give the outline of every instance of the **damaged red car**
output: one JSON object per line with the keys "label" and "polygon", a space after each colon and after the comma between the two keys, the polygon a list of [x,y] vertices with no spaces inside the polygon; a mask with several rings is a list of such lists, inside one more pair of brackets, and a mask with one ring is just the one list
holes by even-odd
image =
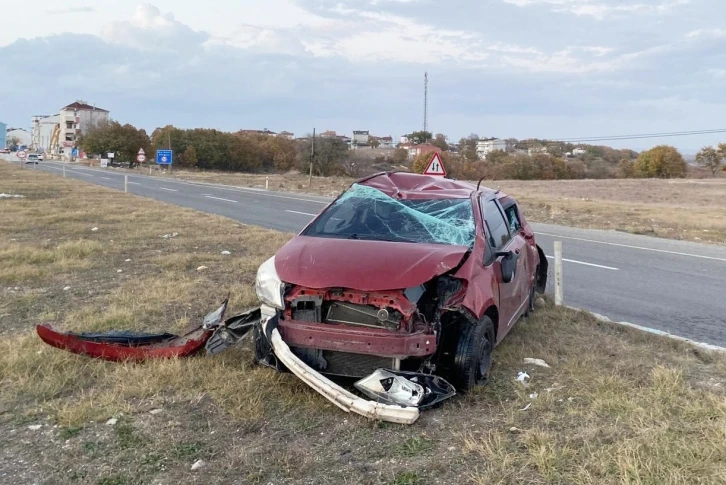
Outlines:
{"label": "damaged red car", "polygon": [[[363,377],[379,369],[433,374],[449,380],[459,390],[465,391],[486,380],[492,363],[492,352],[522,316],[533,310],[536,292],[544,292],[547,279],[547,260],[515,199],[501,192],[457,180],[388,171],[358,181],[328,206],[258,270],[256,288],[265,318],[276,318],[280,336],[298,358],[317,372],[332,376]],[[259,327],[255,329],[255,357],[258,362],[281,369],[269,344]]]}

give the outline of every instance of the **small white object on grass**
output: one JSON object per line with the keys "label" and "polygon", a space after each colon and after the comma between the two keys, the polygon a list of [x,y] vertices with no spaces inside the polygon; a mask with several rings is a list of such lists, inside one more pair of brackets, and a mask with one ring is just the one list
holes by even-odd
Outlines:
{"label": "small white object on grass", "polygon": [[198,460],[192,465],[191,470],[194,471],[195,471],[205,466],[205,463],[202,459]]}
{"label": "small white object on grass", "polygon": [[120,269],[119,270],[118,268],[117,273],[121,273],[124,271]]}
{"label": "small white object on grass", "polygon": [[551,367],[542,359],[530,358],[524,358],[524,363],[526,364],[530,364],[542,367],[549,368]]}
{"label": "small white object on grass", "polygon": [[26,197],[24,195],[14,194],[10,194],[0,193],[0,198],[22,198]]}
{"label": "small white object on grass", "polygon": [[520,371],[517,376],[516,380],[520,382],[525,382],[526,379],[530,378],[530,377],[526,372],[522,372]]}
{"label": "small white object on grass", "polygon": [[532,403],[528,403],[524,408],[520,409],[520,411],[525,411],[529,409],[531,407]]}
{"label": "small white object on grass", "polygon": [[535,393],[531,393],[529,396],[530,399],[536,399],[538,397],[538,393],[534,392]]}
{"label": "small white object on grass", "polygon": [[118,420],[117,418],[110,418],[106,423],[106,425],[113,426],[117,424]]}
{"label": "small white object on grass", "polygon": [[71,287],[69,286],[67,286],[63,288],[63,291],[67,291],[71,289]]}
{"label": "small white object on grass", "polygon": [[225,251],[227,250],[223,251],[220,253],[223,255],[231,255],[231,252],[229,251]]}
{"label": "small white object on grass", "polygon": [[197,271],[203,271],[209,268],[207,267],[202,265],[197,268]]}
{"label": "small white object on grass", "polygon": [[160,414],[162,411],[162,409],[158,408],[150,411],[150,414],[155,415]]}
{"label": "small white object on grass", "polygon": [[99,230],[99,228],[97,227],[95,227],[91,229],[93,233],[94,232],[95,232]]}
{"label": "small white object on grass", "polygon": [[32,425],[28,426],[28,430],[29,429],[33,431],[36,431],[41,429],[43,425],[41,424],[37,424],[39,425]]}
{"label": "small white object on grass", "polygon": [[126,259],[125,262],[130,262],[133,260],[129,259]]}

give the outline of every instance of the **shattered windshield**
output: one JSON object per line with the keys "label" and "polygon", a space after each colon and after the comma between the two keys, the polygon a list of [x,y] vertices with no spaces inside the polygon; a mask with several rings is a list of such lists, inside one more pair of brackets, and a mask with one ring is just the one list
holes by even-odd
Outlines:
{"label": "shattered windshield", "polygon": [[475,229],[471,199],[400,200],[392,198],[375,188],[355,184],[332,205],[304,232],[304,236],[403,242],[447,244],[471,247],[474,243]]}

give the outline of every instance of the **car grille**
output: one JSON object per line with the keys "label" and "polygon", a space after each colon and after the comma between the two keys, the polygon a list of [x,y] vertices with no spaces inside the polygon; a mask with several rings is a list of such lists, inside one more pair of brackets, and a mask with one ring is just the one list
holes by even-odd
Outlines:
{"label": "car grille", "polygon": [[384,357],[343,352],[314,349],[308,349],[292,347],[291,349],[301,360],[314,369],[325,374],[332,375],[350,377],[361,377],[369,375],[376,370],[380,368],[390,369],[393,365],[393,359]]}
{"label": "car grille", "polygon": [[354,325],[378,328],[388,328],[394,330],[399,328],[403,316],[397,311],[356,304],[339,302],[332,302],[328,307],[324,323]]}

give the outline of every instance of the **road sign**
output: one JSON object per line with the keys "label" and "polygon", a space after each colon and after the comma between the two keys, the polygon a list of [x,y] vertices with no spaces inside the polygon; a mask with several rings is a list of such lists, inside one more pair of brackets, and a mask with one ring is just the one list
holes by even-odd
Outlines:
{"label": "road sign", "polygon": [[173,150],[157,150],[156,155],[156,163],[160,165],[171,165],[173,161]]}
{"label": "road sign", "polygon": [[144,154],[138,154],[136,158],[139,163],[142,163],[146,161],[146,158]]}
{"label": "road sign", "polygon": [[140,155],[145,155],[145,150],[144,152],[143,148],[140,148],[137,154]]}
{"label": "road sign", "polygon": [[26,158],[27,154],[25,151],[21,150],[17,152],[16,155],[21,160]]}
{"label": "road sign", "polygon": [[107,158],[112,159],[116,158],[115,157],[115,153],[113,152],[108,152],[107,154]]}
{"label": "road sign", "polygon": [[434,152],[432,157],[424,172],[423,171],[424,175],[429,175],[446,177],[447,173],[445,169],[440,156],[438,152]]}
{"label": "road sign", "polygon": [[100,167],[103,168],[107,168],[109,160],[107,159],[100,159]]}

